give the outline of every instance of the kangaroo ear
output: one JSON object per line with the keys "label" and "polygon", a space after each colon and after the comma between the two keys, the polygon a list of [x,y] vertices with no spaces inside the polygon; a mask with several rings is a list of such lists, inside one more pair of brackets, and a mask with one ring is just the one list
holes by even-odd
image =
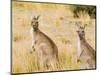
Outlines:
{"label": "kangaroo ear", "polygon": [[87,25],[86,23],[84,26],[84,30]]}
{"label": "kangaroo ear", "polygon": [[37,17],[37,21],[39,19],[40,15],[38,15]]}
{"label": "kangaroo ear", "polygon": [[81,22],[75,22],[75,24],[79,29],[80,27]]}
{"label": "kangaroo ear", "polygon": [[36,18],[35,15],[32,19],[33,20],[37,19]]}

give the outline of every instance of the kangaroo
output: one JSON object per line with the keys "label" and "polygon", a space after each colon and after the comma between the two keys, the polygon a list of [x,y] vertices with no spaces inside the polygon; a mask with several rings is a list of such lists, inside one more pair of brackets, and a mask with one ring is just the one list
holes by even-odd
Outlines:
{"label": "kangaroo", "polygon": [[95,57],[96,59],[95,52],[95,51],[89,44],[86,40],[85,37],[85,26],[87,25],[81,26],[78,24],[80,23],[76,23],[76,24],[78,27],[78,32],[77,30],[78,38],[78,61],[77,59],[78,63],[80,61],[81,62],[82,61],[87,65],[83,65],[82,68],[91,69],[95,68],[96,64],[95,66],[95,60],[96,62]]}
{"label": "kangaroo", "polygon": [[33,17],[32,21],[31,22],[31,29],[32,43],[32,47],[35,52],[36,50],[37,55],[36,53],[38,60],[38,62],[37,62],[39,66],[46,67],[47,67],[48,70],[49,68],[51,67],[49,66],[54,67],[50,65],[54,65],[55,62],[58,62],[58,49],[55,43],[46,35],[42,32],[40,31],[39,26],[39,21],[38,23],[39,16],[36,17]]}

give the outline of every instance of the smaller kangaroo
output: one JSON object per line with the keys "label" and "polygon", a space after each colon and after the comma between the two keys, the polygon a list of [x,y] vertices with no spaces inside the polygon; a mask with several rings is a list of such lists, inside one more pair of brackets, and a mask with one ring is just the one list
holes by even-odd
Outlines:
{"label": "smaller kangaroo", "polygon": [[58,49],[56,45],[49,37],[39,30],[39,21],[38,23],[39,16],[35,17],[34,16],[31,22],[31,29],[32,43],[32,48],[36,51],[37,55],[36,53],[38,60],[38,62],[37,62],[39,66],[50,68],[50,65],[54,65],[55,62],[58,62]]}
{"label": "smaller kangaroo", "polygon": [[78,27],[78,32],[77,30],[78,38],[78,60],[76,61],[80,61],[81,62],[82,61],[86,63],[84,64],[87,64],[82,66],[86,69],[91,69],[95,68],[96,64],[95,66],[95,60],[96,62],[95,58],[96,60],[95,51],[89,44],[86,40],[85,37],[85,26],[87,25],[81,26],[80,27],[79,23],[76,23],[76,24]]}

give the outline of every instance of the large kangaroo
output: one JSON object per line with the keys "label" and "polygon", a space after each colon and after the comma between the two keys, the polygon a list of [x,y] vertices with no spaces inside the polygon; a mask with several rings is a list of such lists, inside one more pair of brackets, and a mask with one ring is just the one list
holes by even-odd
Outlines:
{"label": "large kangaroo", "polygon": [[[78,61],[80,61],[81,63],[81,61],[85,63],[82,67],[83,68],[87,69],[91,69],[95,68],[96,64],[95,66],[95,60],[96,62],[95,57],[96,59],[95,55],[95,51],[88,43],[85,38],[85,26],[87,25],[81,26],[78,24],[80,23],[76,23],[76,24],[78,27],[78,32],[77,30],[78,36]],[[86,64],[86,65],[85,66],[85,64]]]}
{"label": "large kangaroo", "polygon": [[38,61],[39,62],[37,62],[39,66],[40,67],[38,68],[43,67],[41,68],[46,67],[48,70],[51,66],[53,69],[53,67],[56,62],[58,62],[58,50],[56,45],[49,37],[39,30],[39,21],[38,23],[39,16],[35,17],[34,16],[31,22],[31,29],[32,43],[32,48],[36,51],[37,55],[36,53]]}

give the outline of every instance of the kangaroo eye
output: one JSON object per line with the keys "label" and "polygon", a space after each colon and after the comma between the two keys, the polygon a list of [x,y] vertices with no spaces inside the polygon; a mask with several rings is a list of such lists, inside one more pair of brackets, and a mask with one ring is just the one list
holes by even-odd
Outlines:
{"label": "kangaroo eye", "polygon": [[39,23],[37,22],[36,22],[37,24]]}
{"label": "kangaroo eye", "polygon": [[82,32],[84,32],[83,30]]}

